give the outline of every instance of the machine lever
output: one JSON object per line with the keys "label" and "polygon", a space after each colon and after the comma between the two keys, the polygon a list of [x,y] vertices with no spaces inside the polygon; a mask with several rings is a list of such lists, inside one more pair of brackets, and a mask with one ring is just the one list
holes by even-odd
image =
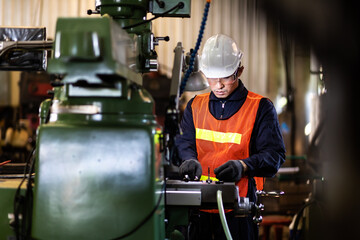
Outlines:
{"label": "machine lever", "polygon": [[168,42],[170,40],[169,36],[164,36],[166,37],[153,37],[153,44],[154,46],[158,46],[159,45],[159,41],[164,41]]}
{"label": "machine lever", "polygon": [[96,14],[100,14],[100,11],[98,10],[94,10],[88,9],[87,12],[88,15]]}
{"label": "machine lever", "polygon": [[262,191],[258,191],[256,192],[257,196],[266,197],[279,197],[285,194],[283,191],[267,191],[269,192]]}
{"label": "machine lever", "polygon": [[252,209],[253,215],[253,220],[256,224],[260,224],[262,221],[262,213],[264,210],[264,206],[260,201],[260,197],[279,197],[285,194],[284,193],[283,191],[269,191],[267,192],[258,190],[256,193],[257,198],[256,202],[257,203],[253,205],[253,211]]}
{"label": "machine lever", "polygon": [[208,179],[206,179],[207,184],[208,183],[211,183],[212,181],[210,177],[210,167],[208,167]]}
{"label": "machine lever", "polygon": [[156,37],[157,42],[158,41],[163,40],[167,42],[170,40],[169,36],[164,36],[166,37]]}

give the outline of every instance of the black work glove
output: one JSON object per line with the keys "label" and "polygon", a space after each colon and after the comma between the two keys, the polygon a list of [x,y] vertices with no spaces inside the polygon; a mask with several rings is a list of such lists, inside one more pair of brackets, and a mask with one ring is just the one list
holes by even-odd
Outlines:
{"label": "black work glove", "polygon": [[190,160],[186,160],[180,165],[179,170],[179,172],[180,176],[185,177],[185,175],[188,175],[190,179],[190,180],[194,180],[196,175],[199,181],[200,178],[202,173],[202,169],[201,165],[198,160],[194,159],[188,159]]}
{"label": "black work glove", "polygon": [[218,179],[225,182],[235,182],[239,181],[242,175],[243,171],[243,166],[239,160],[230,160],[225,163],[214,170],[217,180]]}

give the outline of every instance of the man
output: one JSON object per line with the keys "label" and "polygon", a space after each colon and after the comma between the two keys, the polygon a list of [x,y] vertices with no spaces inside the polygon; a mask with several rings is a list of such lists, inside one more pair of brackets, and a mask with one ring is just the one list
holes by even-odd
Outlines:
{"label": "man", "polygon": [[[239,189],[239,196],[244,197],[249,197],[250,201],[254,201],[256,189],[263,189],[263,178],[274,176],[285,159],[285,149],[275,109],[270,100],[247,90],[239,79],[244,69],[241,63],[243,54],[238,48],[236,44],[230,37],[219,34],[208,39],[204,46],[201,58],[200,69],[206,77],[209,83],[212,92],[195,96],[188,103],[183,115],[181,126],[183,134],[177,138],[177,145],[182,163],[178,169],[182,176],[188,175],[191,180],[200,179],[202,175],[207,178],[208,169],[212,178],[227,182],[235,182]],[[223,231],[218,213],[201,210],[192,216],[190,235],[193,235],[192,239],[226,239]],[[225,214],[233,239],[258,239],[258,227],[252,220],[251,216],[237,219],[231,211]]]}

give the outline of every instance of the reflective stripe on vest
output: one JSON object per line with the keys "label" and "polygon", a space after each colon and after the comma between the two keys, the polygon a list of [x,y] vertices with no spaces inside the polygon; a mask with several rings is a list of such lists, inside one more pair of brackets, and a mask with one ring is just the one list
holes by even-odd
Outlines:
{"label": "reflective stripe on vest", "polygon": [[[195,97],[192,103],[192,111],[194,124],[196,131],[196,146],[198,155],[198,159],[201,164],[204,171],[210,168],[210,177],[215,178],[214,169],[225,163],[227,160],[241,160],[249,157],[250,141],[251,135],[255,121],[258,108],[260,101],[263,97],[259,95],[249,91],[246,99],[242,107],[233,116],[228,119],[222,120],[218,120],[213,117],[209,110],[209,93],[199,95]],[[245,175],[240,181],[236,183],[239,188],[239,195],[244,198],[247,195],[248,187],[248,179]],[[262,190],[263,186],[263,178],[259,178],[255,177],[256,184],[258,190]]]}
{"label": "reflective stripe on vest", "polygon": [[196,138],[199,139],[215,142],[222,143],[233,143],[240,144],[242,134],[236,133],[227,133],[203,129],[196,128]]}

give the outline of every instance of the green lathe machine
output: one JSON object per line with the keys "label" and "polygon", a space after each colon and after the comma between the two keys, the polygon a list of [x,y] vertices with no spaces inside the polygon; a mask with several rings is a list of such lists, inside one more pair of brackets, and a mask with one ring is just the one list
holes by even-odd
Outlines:
{"label": "green lathe machine", "polygon": [[24,176],[18,178],[0,174],[0,239],[45,239],[49,240],[62,239],[116,239],[137,240],[182,239],[175,229],[176,225],[187,225],[189,208],[216,208],[219,201],[218,189],[224,193],[220,199],[226,208],[232,208],[242,216],[253,214],[256,221],[261,221],[261,204],[249,202],[246,198],[239,199],[237,189],[233,183],[197,182],[166,178],[166,170],[173,162],[168,157],[173,149],[173,139],[177,131],[177,101],[179,94],[180,78],[183,61],[183,51],[180,42],[175,51],[172,88],[173,107],[168,113],[171,124],[175,129],[164,129],[155,121],[153,97],[142,87],[142,72],[157,71],[157,55],[154,47],[165,38],[155,37],[151,31],[151,20],[145,20],[149,11],[156,17],[190,17],[190,0],[169,0],[165,1],[139,0],[98,0],[94,11],[89,9],[88,14],[101,14],[99,18],[60,18],[57,22],[54,42],[34,41],[2,42],[0,57],[6,56],[5,51],[24,51],[28,48],[52,52],[46,70],[53,78],[53,97],[41,103],[39,114],[40,122],[36,137],[36,147],[29,157]]}

